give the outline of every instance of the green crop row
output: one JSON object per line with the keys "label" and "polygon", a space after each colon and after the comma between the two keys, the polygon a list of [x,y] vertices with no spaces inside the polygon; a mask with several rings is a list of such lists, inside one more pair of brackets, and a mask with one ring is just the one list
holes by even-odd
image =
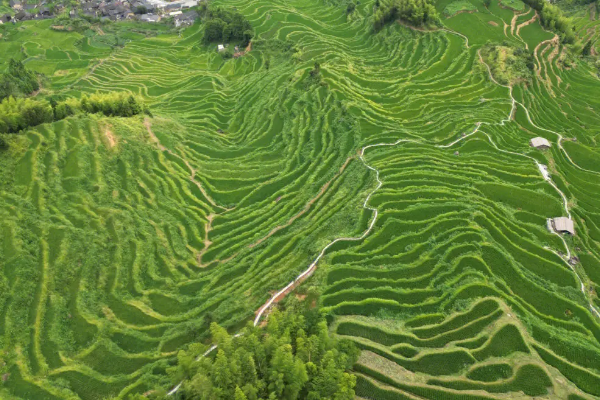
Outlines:
{"label": "green crop row", "polygon": [[448,380],[432,379],[428,380],[427,384],[435,385],[457,390],[481,390],[493,393],[522,392],[528,396],[542,396],[548,394],[548,388],[552,386],[552,382],[545,371],[541,367],[531,364],[526,364],[518,369],[513,378],[507,381],[498,383],[479,383],[463,380]]}

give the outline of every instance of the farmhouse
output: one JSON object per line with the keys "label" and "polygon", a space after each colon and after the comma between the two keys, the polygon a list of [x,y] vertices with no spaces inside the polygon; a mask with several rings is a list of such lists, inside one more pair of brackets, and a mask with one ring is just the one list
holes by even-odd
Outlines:
{"label": "farmhouse", "polygon": [[154,23],[159,21],[160,19],[161,18],[157,15],[151,14],[144,14],[139,17],[139,20],[143,22],[149,22]]}
{"label": "farmhouse", "polygon": [[22,4],[18,1],[12,0],[9,3],[10,7],[14,9],[15,10],[22,10],[23,8]]}
{"label": "farmhouse", "polygon": [[169,3],[171,4],[167,4],[164,9],[165,9],[166,12],[171,12],[181,10],[181,4],[177,3]]}
{"label": "farmhouse", "polygon": [[540,149],[546,149],[551,147],[551,146],[550,142],[546,139],[541,137],[537,137],[530,140],[530,146]]}
{"label": "farmhouse", "polygon": [[31,19],[31,18],[30,14],[25,11],[18,11],[20,12],[16,13],[14,18],[19,21],[22,21]]}
{"label": "farmhouse", "polygon": [[552,227],[556,232],[561,233],[568,233],[572,235],[575,235],[574,225],[573,221],[569,218],[565,217],[556,217],[551,220]]}
{"label": "farmhouse", "polygon": [[176,27],[192,25],[197,17],[198,17],[198,13],[194,11],[189,11],[191,12],[184,13],[180,13],[180,14],[175,16],[174,19],[175,25]]}
{"label": "farmhouse", "polygon": [[225,50],[225,48],[223,44],[219,44],[218,47],[218,51],[220,52]]}

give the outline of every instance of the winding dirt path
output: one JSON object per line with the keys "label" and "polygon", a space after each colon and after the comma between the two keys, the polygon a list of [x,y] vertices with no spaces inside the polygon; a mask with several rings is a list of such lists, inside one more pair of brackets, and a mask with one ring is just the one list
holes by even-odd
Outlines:
{"label": "winding dirt path", "polygon": [[212,229],[212,223],[214,219],[215,215],[214,213],[210,213],[207,217],[207,223],[205,227],[205,233],[203,242],[204,246],[196,255],[197,263],[200,268],[204,268],[208,265],[202,264],[202,258],[212,243],[209,239],[209,234]]}
{"label": "winding dirt path", "polygon": [[234,209],[232,208],[228,208],[218,205],[212,198],[205,190],[201,183],[195,179],[196,171],[187,160],[183,157],[162,145],[159,140],[153,132],[151,128],[151,123],[149,118],[144,118],[144,125],[146,128],[148,133],[152,140],[157,146],[159,150],[167,152],[173,156],[178,158],[184,162],[190,171],[190,175],[189,180],[196,185],[203,195],[211,205],[217,208],[227,211]]}
{"label": "winding dirt path", "polygon": [[[538,168],[544,180],[550,184],[561,197],[565,211],[569,219],[572,219],[567,197],[557,186],[553,181],[547,170],[547,166],[540,163],[533,157],[524,154],[501,149],[494,143],[489,135],[485,134],[490,142],[498,151],[519,156],[528,158],[534,162]],[[594,306],[591,298],[586,291],[583,280],[575,268],[570,264],[571,252],[568,244],[564,237],[550,229],[550,231],[560,237],[565,247],[566,255],[563,255],[551,248],[547,248],[562,259],[565,264],[575,275],[580,283],[580,290],[587,301],[591,312],[600,318],[600,311]],[[512,87],[498,84],[491,74],[490,68],[483,60],[480,55],[480,60],[485,64],[492,80],[497,84],[504,87],[509,88],[513,106],[511,112],[512,115],[514,109],[517,104],[523,108],[526,114],[528,122],[537,129],[555,134],[558,138],[557,143],[560,149],[573,165],[585,171],[594,172],[583,169],[573,162],[563,147],[561,143],[563,139],[562,135],[554,131],[543,128],[535,124],[531,119],[529,111],[525,105],[517,101],[514,97],[512,91]]]}
{"label": "winding dirt path", "polygon": [[[359,241],[365,238],[372,231],[379,212],[377,208],[368,206],[368,203],[373,194],[381,187],[383,183],[380,178],[380,172],[365,161],[364,154],[368,149],[386,146],[395,146],[399,144],[409,142],[427,144],[419,140],[407,139],[400,139],[391,143],[379,143],[365,146],[361,149],[359,158],[366,168],[374,172],[376,177],[377,185],[368,195],[363,204],[363,209],[373,212],[369,227],[358,237],[343,237],[335,239],[325,246],[311,264],[293,280],[280,290],[271,296],[255,313],[254,326],[259,325],[262,318],[268,314],[269,309],[280,301],[312,275],[315,271],[319,262],[331,246],[342,241]],[[570,158],[562,146],[562,136],[558,133],[538,126],[531,120],[528,109],[514,98],[512,86],[508,86],[498,83],[492,75],[490,67],[483,59],[478,49],[479,60],[486,66],[491,81],[497,85],[508,88],[511,101],[511,108],[507,117],[497,123],[477,122],[474,130],[450,143],[445,145],[438,144],[433,146],[440,148],[448,148],[479,132],[482,125],[493,125],[502,126],[513,119],[515,109],[518,104],[525,110],[528,122],[537,128],[554,134],[558,136],[558,146],[573,165],[583,170],[588,171],[576,165]],[[527,158],[535,163],[544,180],[552,186],[562,198],[564,207],[569,219],[571,219],[568,200],[564,194],[552,180],[546,166],[538,162],[535,158],[525,154],[502,149],[494,142],[489,134],[482,132],[496,150],[505,153]],[[587,301],[591,312],[600,318],[600,313],[594,306],[585,289],[584,283],[578,272],[569,262],[571,255],[569,246],[563,236],[555,232],[561,239],[567,252],[566,256],[552,249],[548,249],[561,258],[566,265],[573,271],[580,283],[580,289]],[[216,349],[218,345],[214,345],[200,356],[196,360],[206,356]],[[169,396],[175,394],[184,382],[180,382],[168,394]],[[460,36],[466,39],[466,46],[468,49],[468,39],[462,34],[445,29],[441,29]],[[242,333],[238,333],[233,337],[238,337]],[[267,235],[262,241],[271,235]]]}
{"label": "winding dirt path", "polygon": [[511,33],[514,37],[515,34],[515,30],[517,25],[517,20],[519,16],[525,15],[529,13],[530,11],[530,10],[520,13],[516,13],[518,12],[514,11],[514,15],[511,21]]}
{"label": "winding dirt path", "polygon": [[531,19],[520,24],[516,27],[516,36],[519,36],[520,38],[520,30],[524,27],[529,25],[533,23],[538,19],[538,16],[537,11],[534,16]]}

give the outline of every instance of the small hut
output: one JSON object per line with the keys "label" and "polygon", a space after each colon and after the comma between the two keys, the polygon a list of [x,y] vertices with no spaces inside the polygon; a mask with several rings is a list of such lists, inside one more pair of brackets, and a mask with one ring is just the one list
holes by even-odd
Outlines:
{"label": "small hut", "polygon": [[532,139],[531,138],[530,145],[531,146],[538,149],[547,149],[551,147],[551,146],[550,142],[546,139],[541,137],[536,137]]}
{"label": "small hut", "polygon": [[565,217],[552,218],[551,223],[552,227],[556,232],[561,233],[568,233],[574,235],[575,233],[573,220],[569,218]]}
{"label": "small hut", "polygon": [[223,44],[219,44],[217,48],[219,52],[221,52],[225,50],[225,46]]}

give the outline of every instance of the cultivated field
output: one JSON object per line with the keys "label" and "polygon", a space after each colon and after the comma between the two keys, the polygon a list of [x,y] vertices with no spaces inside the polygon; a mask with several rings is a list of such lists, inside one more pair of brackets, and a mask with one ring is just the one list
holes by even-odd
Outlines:
{"label": "cultivated field", "polygon": [[[170,383],[165,374],[178,349],[207,337],[207,325],[215,319],[235,333],[275,293],[308,267],[328,244],[341,237],[362,239],[335,242],[322,257],[310,282],[323,288],[319,306],[328,313],[332,332],[355,341],[363,351],[357,366],[357,396],[373,399],[590,399],[600,397],[600,306],[596,291],[600,284],[600,167],[597,141],[600,130],[600,83],[587,64],[565,67],[555,35],[543,29],[528,6],[516,12],[493,0],[488,10],[479,0],[469,0],[474,9],[441,17],[447,29],[423,33],[394,23],[373,35],[369,21],[374,1],[361,2],[349,17],[345,7],[317,0],[214,1],[237,9],[251,21],[256,33],[250,53],[225,61],[212,46],[201,45],[201,25],[195,25],[178,34],[149,35],[132,23],[125,47],[112,49],[101,36],[50,30],[51,20],[10,27],[9,40],[0,42],[1,53],[25,51],[28,66],[46,74],[51,90],[66,96],[103,91],[130,91],[146,98],[154,117],[124,119],[87,116],[39,126],[14,139],[10,157],[0,157],[0,346],[5,352],[1,374],[10,374],[0,389],[1,399],[101,399],[144,392]],[[478,52],[488,40],[524,45],[534,53],[535,75],[531,82],[508,87],[497,84]],[[571,215],[578,234],[565,238],[547,231],[546,218]],[[546,152],[530,148],[530,138],[545,136],[553,145]],[[580,23],[582,32],[597,26],[596,19]],[[441,15],[453,0],[440,0],[436,6]],[[316,61],[321,65],[317,79],[309,73]],[[538,165],[548,166],[548,180]]]}

